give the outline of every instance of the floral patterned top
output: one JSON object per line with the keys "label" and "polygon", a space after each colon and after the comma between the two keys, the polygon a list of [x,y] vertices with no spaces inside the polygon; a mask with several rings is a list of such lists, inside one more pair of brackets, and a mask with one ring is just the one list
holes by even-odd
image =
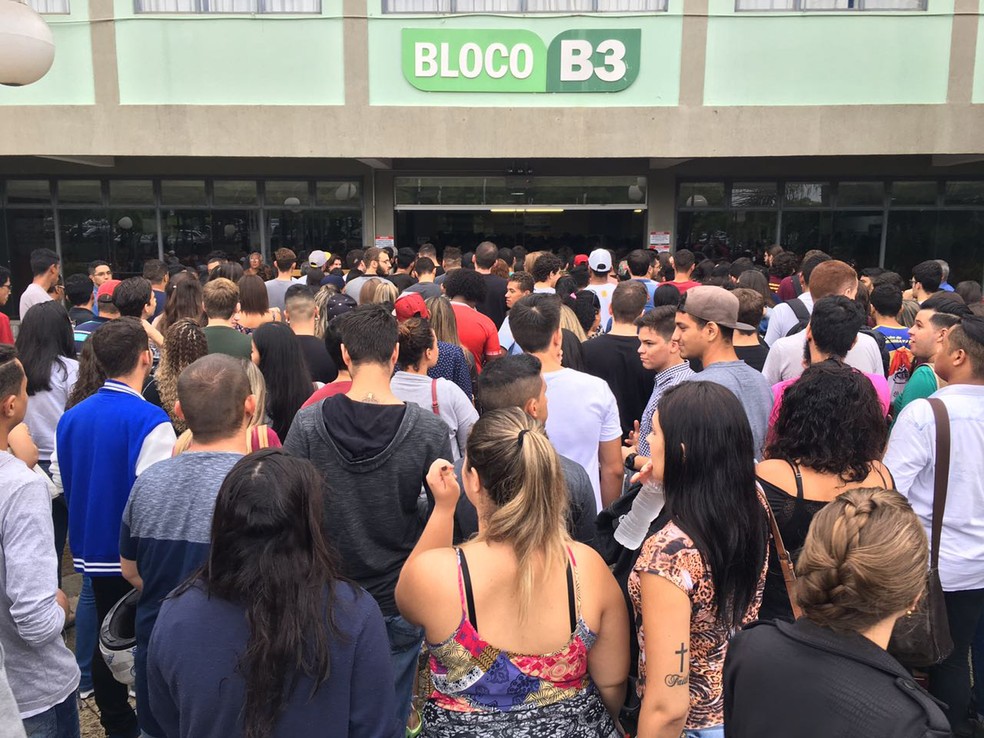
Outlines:
{"label": "floral patterned top", "polygon": [[[642,698],[646,685],[645,636],[641,618],[641,573],[660,575],[684,591],[691,600],[690,667],[690,708],[685,726],[685,730],[697,730],[724,725],[723,668],[729,639],[734,634],[717,622],[711,573],[691,538],[671,520],[666,526],[645,541],[628,582],[628,588],[638,623],[639,659],[638,696]],[[741,621],[744,625],[756,620],[761,603],[767,568],[767,560],[763,546],[763,562],[754,599]]]}

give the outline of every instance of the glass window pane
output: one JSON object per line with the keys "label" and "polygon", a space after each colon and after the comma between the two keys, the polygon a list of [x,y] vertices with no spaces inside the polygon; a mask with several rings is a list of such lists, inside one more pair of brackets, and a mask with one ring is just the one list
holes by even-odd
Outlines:
{"label": "glass window pane", "polygon": [[321,4],[320,0],[259,0],[259,6],[258,8],[260,13],[298,13],[321,14]]}
{"label": "glass window pane", "polygon": [[36,12],[43,14],[70,14],[70,8],[69,0],[29,0],[28,3]]}
{"label": "glass window pane", "polygon": [[38,204],[51,205],[52,200],[49,181],[44,179],[35,180],[7,180],[6,185],[6,192],[7,202],[11,204]]}
{"label": "glass window pane", "polygon": [[926,10],[926,0],[860,0],[862,9],[865,10]]}
{"label": "glass window pane", "polygon": [[947,182],[945,186],[944,199],[946,205],[975,205],[984,204],[984,181],[968,181],[966,182]]}
{"label": "glass window pane", "polygon": [[680,184],[678,206],[680,207],[726,207],[724,182],[709,182],[707,183],[684,183]]}
{"label": "glass window pane", "polygon": [[161,203],[167,205],[206,205],[205,181],[201,180],[162,180],[161,185]]}
{"label": "glass window pane", "polygon": [[86,271],[89,262],[96,259],[108,260],[116,273],[121,265],[112,263],[109,246],[112,228],[107,211],[99,206],[95,208],[77,208],[59,209],[59,224],[64,274]]}
{"label": "glass window pane", "polygon": [[728,230],[732,214],[725,212],[699,212],[687,211],[678,213],[678,224],[677,247],[701,251],[707,254],[729,249],[730,238]]}
{"label": "glass window pane", "polygon": [[773,182],[761,182],[741,183],[735,182],[732,188],[732,207],[775,207],[777,203],[777,184]]}
{"label": "glass window pane", "polygon": [[109,211],[109,222],[111,229],[109,245],[110,255],[108,260],[114,268],[114,278],[122,279],[142,274],[143,261],[158,257],[158,245],[156,221],[156,214],[154,208],[114,208]]}
{"label": "glass window pane", "polygon": [[155,204],[152,180],[111,180],[109,184],[110,200],[111,205],[147,205],[151,206]]}
{"label": "glass window pane", "polygon": [[265,185],[265,203],[268,208],[286,207],[290,208],[310,205],[309,183],[305,181],[267,181]]}
{"label": "glass window pane", "polygon": [[257,184],[254,180],[216,180],[213,184],[213,205],[258,205]]}
{"label": "glass window pane", "polygon": [[829,252],[832,257],[846,262],[860,268],[878,266],[884,215],[880,209],[870,211],[833,211],[833,232]]}
{"label": "glass window pane", "polygon": [[211,216],[214,248],[224,250],[227,254],[234,255],[239,251],[248,252],[260,249],[259,215],[258,210],[213,210]]}
{"label": "glass window pane", "polygon": [[44,247],[55,250],[54,223],[53,210],[45,208],[21,209],[9,207],[0,211],[0,241],[6,244],[6,253],[10,261],[12,291],[6,305],[2,308],[9,317],[16,317],[19,307],[20,296],[32,280],[30,265],[30,254],[33,249]]}
{"label": "glass window pane", "polygon": [[[520,12],[522,9],[522,0],[456,0],[454,7],[457,12]],[[539,0],[540,4],[546,4],[543,0]],[[538,1],[536,0],[531,0],[531,4]],[[565,0],[565,4],[570,1],[572,0]],[[558,4],[554,1],[554,5]]]}
{"label": "glass window pane", "polygon": [[164,248],[166,252],[173,252],[178,259],[187,264],[204,263],[204,259],[213,248],[211,215],[208,210],[185,209],[176,209],[162,212],[162,223],[164,239]]}
{"label": "glass window pane", "polygon": [[800,254],[812,249],[820,249],[830,254],[831,247],[832,215],[829,211],[786,211],[783,213],[781,246]]}
{"label": "glass window pane", "polygon": [[[595,9],[593,0],[527,0],[527,8],[529,12],[590,12]],[[480,2],[487,4],[496,0],[468,0],[471,2]],[[520,5],[519,0],[511,0],[510,4],[516,5]],[[461,8],[462,0],[458,0],[458,7]],[[506,0],[500,4],[505,4],[510,0]]]}
{"label": "glass window pane", "polygon": [[825,206],[829,204],[830,188],[829,183],[814,183],[788,182],[785,189],[785,205],[789,207],[808,207]]}
{"label": "glass window pane", "polygon": [[907,283],[911,274],[912,266],[928,258],[933,258],[933,245],[937,237],[937,222],[941,211],[927,209],[919,210],[893,211],[889,215],[887,227],[885,268],[899,273]]}
{"label": "glass window pane", "polygon": [[938,187],[936,181],[901,181],[891,183],[891,202],[892,206],[907,205],[927,205],[932,206],[936,204]]}
{"label": "glass window pane", "polygon": [[855,9],[857,6],[857,0],[800,0],[800,9],[805,10],[842,10]]}
{"label": "glass window pane", "polygon": [[58,199],[60,205],[73,204],[102,205],[101,181],[97,180],[59,180],[58,185]]}
{"label": "glass window pane", "polygon": [[796,6],[796,0],[736,0],[736,10],[741,11],[788,11],[795,10]]}
{"label": "glass window pane", "polygon": [[361,207],[361,187],[359,181],[327,181],[316,183],[316,203],[320,206],[349,207]]}
{"label": "glass window pane", "polygon": [[290,248],[299,254],[318,248],[341,254],[360,244],[362,236],[362,211],[312,211],[294,212],[288,209],[267,212],[268,236],[271,251],[283,247]]}
{"label": "glass window pane", "polygon": [[451,9],[451,0],[383,0],[383,12],[390,13],[433,12],[450,13]]}
{"label": "glass window pane", "polygon": [[663,11],[667,11],[667,4],[666,0],[597,0],[597,10],[601,12],[642,12]]}
{"label": "glass window pane", "polygon": [[949,283],[954,286],[967,279],[981,282],[984,270],[984,211],[940,211],[934,249],[932,257],[946,259],[950,267]]}
{"label": "glass window pane", "polygon": [[838,206],[867,206],[882,207],[884,198],[884,184],[880,182],[841,182],[838,186]]}

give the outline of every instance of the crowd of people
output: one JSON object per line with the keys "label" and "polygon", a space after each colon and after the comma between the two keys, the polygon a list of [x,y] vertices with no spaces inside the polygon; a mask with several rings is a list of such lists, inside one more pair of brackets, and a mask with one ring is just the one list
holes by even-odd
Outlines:
{"label": "crowd of people", "polygon": [[[270,738],[276,736],[535,736],[672,738],[973,735],[984,714],[984,307],[978,282],[950,284],[946,262],[922,261],[908,274],[852,266],[818,250],[797,255],[778,246],[728,261],[688,251],[570,254],[499,248],[487,240],[470,252],[432,247],[274,253],[272,269],[257,252],[238,261],[215,251],[201,270],[150,259],[140,275],[117,281],[106,261],[63,279],[59,257],[45,248],[31,253],[32,282],[21,291],[19,325],[0,324],[0,736],[78,738],[80,700],[93,700],[107,738]],[[944,643],[932,659],[916,664],[894,638]],[[61,590],[66,547],[83,584],[76,602]],[[10,272],[0,267],[0,305],[10,294]],[[74,626],[74,654],[63,634]]]}

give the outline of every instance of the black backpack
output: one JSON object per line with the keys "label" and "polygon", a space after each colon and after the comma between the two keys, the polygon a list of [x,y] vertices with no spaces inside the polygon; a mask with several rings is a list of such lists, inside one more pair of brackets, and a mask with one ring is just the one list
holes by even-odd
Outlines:
{"label": "black backpack", "polygon": [[799,297],[790,300],[786,303],[793,311],[798,322],[786,332],[786,336],[794,335],[804,330],[808,324],[810,319],[810,313],[806,306]]}

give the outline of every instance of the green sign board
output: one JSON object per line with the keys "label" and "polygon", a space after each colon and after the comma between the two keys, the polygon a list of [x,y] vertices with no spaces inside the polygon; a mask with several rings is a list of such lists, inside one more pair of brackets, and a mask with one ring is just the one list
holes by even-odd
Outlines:
{"label": "green sign board", "polygon": [[641,29],[580,29],[562,32],[547,45],[539,35],[530,30],[442,29],[409,28],[402,31],[402,65],[404,77],[417,89],[430,92],[617,92],[628,88],[638,75],[640,61]]}

